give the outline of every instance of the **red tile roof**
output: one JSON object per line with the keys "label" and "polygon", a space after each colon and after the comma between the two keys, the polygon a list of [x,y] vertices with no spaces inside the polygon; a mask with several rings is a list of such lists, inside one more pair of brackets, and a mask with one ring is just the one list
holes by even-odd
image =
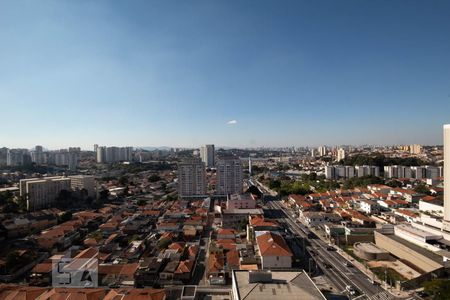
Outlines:
{"label": "red tile roof", "polygon": [[267,232],[258,236],[256,239],[261,256],[293,256],[292,252],[287,245],[283,237],[277,234],[271,232]]}

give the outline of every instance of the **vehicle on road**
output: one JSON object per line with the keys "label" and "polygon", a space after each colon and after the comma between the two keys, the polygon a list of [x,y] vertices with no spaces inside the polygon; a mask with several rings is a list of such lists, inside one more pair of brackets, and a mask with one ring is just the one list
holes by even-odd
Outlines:
{"label": "vehicle on road", "polygon": [[353,264],[351,262],[347,261],[346,260],[345,265],[348,267],[353,267]]}
{"label": "vehicle on road", "polygon": [[333,246],[329,245],[329,247],[328,245],[326,249],[329,251],[336,251],[336,250]]}
{"label": "vehicle on road", "polygon": [[350,285],[347,285],[346,287],[346,291],[351,295],[355,295],[356,294],[356,290]]}
{"label": "vehicle on road", "polygon": [[324,267],[328,269],[332,268],[332,265],[328,263],[324,263]]}

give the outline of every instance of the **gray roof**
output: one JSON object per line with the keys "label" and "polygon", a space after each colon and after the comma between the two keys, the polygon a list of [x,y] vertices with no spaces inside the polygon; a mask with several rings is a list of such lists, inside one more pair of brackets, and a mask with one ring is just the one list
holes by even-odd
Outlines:
{"label": "gray roof", "polygon": [[239,299],[244,300],[265,300],[282,299],[286,300],[295,299],[326,299],[317,287],[311,280],[307,274],[302,271],[272,271],[272,282],[263,282],[249,283],[249,271],[234,270],[233,273],[235,277],[235,282],[232,284],[236,284],[239,295]]}

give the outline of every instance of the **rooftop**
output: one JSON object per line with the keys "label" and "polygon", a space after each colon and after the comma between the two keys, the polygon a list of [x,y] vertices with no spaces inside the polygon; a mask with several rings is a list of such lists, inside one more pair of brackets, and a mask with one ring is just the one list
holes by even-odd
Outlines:
{"label": "rooftop", "polygon": [[325,299],[325,297],[311,280],[307,274],[300,270],[276,271],[269,272],[270,274],[270,280],[266,280],[262,282],[254,282],[250,283],[250,271],[236,270],[233,273],[233,286],[235,286],[238,293],[238,299],[252,299],[265,300],[282,299],[286,300],[295,299]]}

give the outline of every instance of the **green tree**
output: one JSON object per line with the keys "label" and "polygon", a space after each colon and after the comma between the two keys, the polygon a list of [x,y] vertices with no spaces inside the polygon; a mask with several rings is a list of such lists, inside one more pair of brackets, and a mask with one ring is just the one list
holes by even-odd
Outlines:
{"label": "green tree", "polygon": [[0,205],[3,205],[7,203],[8,202],[13,200],[13,193],[10,191],[6,191],[4,192],[0,192]]}
{"label": "green tree", "polygon": [[153,175],[149,176],[148,180],[151,182],[156,182],[161,180],[161,177],[156,174],[151,174]]}
{"label": "green tree", "polygon": [[144,199],[140,199],[137,201],[137,205],[140,206],[145,206],[147,203],[148,202]]}
{"label": "green tree", "polygon": [[58,216],[58,224],[60,224],[71,220],[72,218],[72,213],[69,211],[67,211],[63,213]]}
{"label": "green tree", "polygon": [[425,292],[430,295],[432,299],[437,300],[446,300],[450,299],[450,281],[445,279],[434,279],[423,284]]}
{"label": "green tree", "polygon": [[119,184],[122,185],[126,185],[128,182],[128,177],[124,176],[121,176],[118,181],[119,181]]}
{"label": "green tree", "polygon": [[414,189],[415,192],[422,194],[431,194],[429,189],[425,184],[421,183],[422,184],[418,184]]}
{"label": "green tree", "polygon": [[389,181],[385,184],[388,186],[394,188],[398,188],[402,187],[403,184],[401,184],[403,183],[397,180],[392,180],[390,181]]}

